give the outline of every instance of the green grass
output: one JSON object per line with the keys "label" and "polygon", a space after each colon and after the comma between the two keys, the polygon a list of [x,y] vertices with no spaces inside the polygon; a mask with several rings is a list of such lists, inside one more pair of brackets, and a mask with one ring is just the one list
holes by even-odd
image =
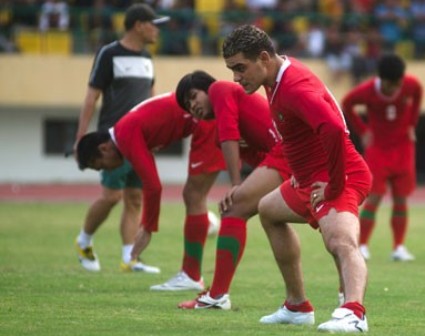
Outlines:
{"label": "green grass", "polygon": [[[149,286],[166,280],[180,268],[182,254],[182,226],[184,211],[182,204],[169,203],[163,204],[160,233],[156,234],[144,256],[146,261],[162,268],[161,275],[137,274],[121,274],[118,268],[121,252],[118,223],[120,212],[117,208],[95,237],[95,246],[102,264],[102,272],[94,274],[84,271],[77,262],[73,244],[88,204],[1,203],[0,208],[0,335],[191,335],[317,335],[316,328],[289,326],[262,326],[257,321],[262,315],[273,312],[281,303],[284,297],[284,289],[267,241],[257,217],[250,221],[247,248],[233,283],[231,292],[233,308],[230,312],[216,311],[181,311],[175,307],[180,301],[195,298],[195,292],[167,293],[149,292]],[[425,328],[424,280],[425,232],[425,207],[412,206],[408,246],[418,259],[413,263],[392,263],[389,259],[391,245],[388,206],[383,206],[378,215],[378,225],[371,242],[372,259],[369,263],[369,283],[366,301],[368,312],[370,335],[423,335]],[[316,322],[328,320],[337,302],[337,278],[330,256],[325,252],[319,234],[306,226],[298,226],[302,245],[306,290],[316,309]],[[210,238],[206,244],[203,273],[207,283],[211,282],[214,268],[215,238]]]}

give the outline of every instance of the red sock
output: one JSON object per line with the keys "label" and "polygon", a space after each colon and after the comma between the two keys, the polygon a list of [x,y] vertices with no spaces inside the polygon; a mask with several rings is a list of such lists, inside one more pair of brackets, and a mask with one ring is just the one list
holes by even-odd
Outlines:
{"label": "red sock", "polygon": [[227,217],[222,219],[218,238],[217,242],[216,261],[214,277],[210,292],[210,296],[214,298],[222,294],[228,293],[231,281],[236,271],[236,269],[244,251],[246,240],[247,230],[246,225],[246,221],[240,218],[231,218]]}
{"label": "red sock", "polygon": [[361,210],[360,221],[360,237],[359,244],[361,245],[368,244],[371,235],[375,225],[375,216],[377,208],[377,205],[369,203],[366,203],[362,211]]}
{"label": "red sock", "polygon": [[403,245],[405,238],[408,223],[407,218],[407,204],[396,204],[393,205],[391,221],[391,225],[393,236],[393,246],[394,250],[398,245]]}
{"label": "red sock", "polygon": [[199,215],[189,215],[186,217],[184,229],[184,254],[182,270],[192,279],[196,281],[200,280],[201,276],[201,269],[204,245],[206,240],[209,224],[208,216],[206,213]]}
{"label": "red sock", "polygon": [[365,307],[361,304],[357,302],[349,302],[342,305],[341,308],[345,308],[353,311],[355,315],[361,319],[363,319],[363,317],[366,313]]}
{"label": "red sock", "polygon": [[312,305],[309,300],[307,300],[299,304],[291,304],[286,301],[284,302],[284,306],[289,310],[293,312],[301,312],[305,313],[312,312],[314,309]]}

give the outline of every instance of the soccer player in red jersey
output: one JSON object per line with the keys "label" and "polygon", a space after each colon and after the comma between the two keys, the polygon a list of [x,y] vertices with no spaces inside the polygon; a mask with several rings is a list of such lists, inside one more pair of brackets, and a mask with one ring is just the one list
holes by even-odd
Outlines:
{"label": "soccer player in red jersey", "polygon": [[[218,138],[226,163],[232,186],[220,202],[221,224],[217,242],[216,261],[214,277],[209,291],[202,294],[194,300],[180,303],[179,307],[185,309],[211,308],[230,309],[231,305],[229,290],[232,280],[245,248],[247,229],[247,222],[250,218],[258,213],[258,203],[261,197],[274,189],[291,176],[290,170],[283,156],[281,138],[273,124],[267,100],[259,94],[247,95],[239,85],[228,81],[217,80],[205,72],[201,71],[196,71],[183,77],[177,86],[176,93],[179,104],[197,118],[206,119],[216,118]],[[255,168],[242,182],[240,171],[240,163],[241,159]]]}
{"label": "soccer player in red jersey", "polygon": [[219,172],[225,168],[225,163],[222,155],[214,140],[215,128],[215,122],[199,121],[178,106],[173,92],[145,100],[120,119],[108,132],[92,132],[82,137],[77,146],[77,158],[80,169],[89,168],[96,170],[104,169],[109,171],[122,163],[124,159],[128,160],[143,183],[143,197],[144,203],[141,223],[131,255],[132,259],[130,265],[133,270],[144,271],[145,266],[138,258],[150,242],[153,232],[158,231],[158,223],[160,211],[160,202],[162,188],[155,162],[153,152],[157,151],[175,141],[193,134],[189,159],[189,174],[183,192],[186,209],[186,217],[184,230],[185,250],[183,265],[183,269],[193,280],[191,285],[200,291],[204,288],[201,276],[201,267],[203,248],[207,235],[209,224],[207,212],[207,195]]}
{"label": "soccer player in red jersey", "polygon": [[[391,189],[393,203],[392,207],[391,224],[393,238],[393,251],[391,255],[393,260],[404,261],[414,260],[414,256],[405,248],[404,243],[408,224],[407,211],[408,213],[407,197],[414,189],[416,185],[415,154],[415,128],[418,121],[423,89],[418,79],[410,75],[405,74],[405,63],[400,57],[394,54],[389,54],[381,57],[377,68],[378,72],[377,76],[362,83],[347,93],[342,102],[343,110],[356,133],[360,135],[365,151],[364,155],[373,175],[373,182],[371,191],[360,214],[360,251],[367,261],[370,257],[368,243],[374,227],[376,212],[386,191],[387,182]],[[363,121],[356,109],[362,106],[364,107],[367,117],[367,122]]]}
{"label": "soccer player in red jersey", "polygon": [[350,140],[343,114],[333,96],[321,81],[305,66],[293,58],[277,55],[271,39],[265,32],[251,25],[243,25],[226,37],[223,46],[223,55],[226,65],[233,73],[234,81],[239,83],[247,93],[252,94],[264,85],[274,121],[283,139],[283,151],[294,177],[261,199],[259,206],[260,219],[269,239],[273,252],[286,286],[286,299],[283,304],[275,313],[261,318],[260,323],[314,324],[314,310],[305,293],[300,258],[300,242],[295,231],[289,223],[308,223],[315,228],[319,228],[326,248],[332,256],[336,264],[345,297],[343,304],[334,311],[330,320],[317,326],[320,331],[337,332],[356,332],[368,330],[363,302],[367,278],[367,266],[358,249],[358,236],[359,232],[358,207],[368,194],[371,183],[371,175],[367,165]]}

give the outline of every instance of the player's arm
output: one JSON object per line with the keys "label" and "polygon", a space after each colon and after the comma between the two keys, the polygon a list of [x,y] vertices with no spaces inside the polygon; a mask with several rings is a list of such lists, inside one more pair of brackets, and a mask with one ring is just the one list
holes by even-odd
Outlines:
{"label": "player's arm", "polygon": [[151,152],[144,151],[143,154],[133,154],[130,161],[137,174],[143,182],[143,211],[141,223],[146,227],[157,227],[159,219],[162,188],[154,157]]}
{"label": "player's arm", "polygon": [[422,85],[418,82],[420,81],[415,80],[414,91],[413,89],[412,100],[412,114],[411,125],[415,128],[418,122],[419,118],[420,110],[422,101],[423,91]]}
{"label": "player's arm", "polygon": [[241,184],[240,164],[239,141],[234,141],[228,140],[230,141],[225,141],[221,143],[221,147],[223,155],[225,159],[227,169],[232,186],[236,186]]}
{"label": "player's arm", "polygon": [[97,89],[93,87],[89,86],[87,89],[86,94],[84,101],[83,106],[80,112],[77,132],[76,135],[76,144],[80,139],[80,138],[86,134],[89,127],[90,121],[91,121],[95,110],[96,104],[101,94],[101,90]]}
{"label": "player's arm", "polygon": [[342,110],[345,116],[356,133],[361,136],[366,133],[369,129],[368,125],[364,122],[356,110],[356,106],[361,105],[365,105],[363,97],[363,91],[361,87],[356,87],[347,94],[342,100]]}
{"label": "player's arm", "polygon": [[335,199],[341,194],[344,188],[346,180],[346,156],[345,143],[348,130],[346,126],[342,111],[338,111],[339,107],[336,102],[327,101],[324,97],[312,93],[303,95],[303,99],[295,96],[293,102],[300,116],[313,130],[318,137],[328,157],[328,166],[329,182],[326,186],[324,192],[324,198],[327,200]]}

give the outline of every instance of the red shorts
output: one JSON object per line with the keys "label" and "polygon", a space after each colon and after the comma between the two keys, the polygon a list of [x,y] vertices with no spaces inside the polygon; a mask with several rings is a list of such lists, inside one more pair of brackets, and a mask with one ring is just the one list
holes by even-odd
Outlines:
{"label": "red shorts", "polygon": [[368,164],[373,176],[373,181],[371,193],[381,195],[385,194],[387,183],[389,183],[391,187],[394,196],[407,196],[413,191],[416,185],[415,152],[415,146],[410,142],[409,144],[389,149],[384,149],[373,146],[366,149],[365,154],[365,159]]}
{"label": "red shorts", "polygon": [[313,228],[317,229],[319,226],[318,221],[329,213],[329,211],[333,208],[338,212],[350,212],[357,216],[359,206],[364,200],[369,192],[370,184],[370,175],[366,174],[363,179],[358,179],[359,183],[348,183],[339,197],[335,199],[321,202],[313,210],[311,203],[311,187],[301,188],[295,188],[291,186],[291,181],[285,181],[280,187],[281,194],[288,206],[296,213],[306,219],[306,220]]}
{"label": "red shorts", "polygon": [[201,120],[195,130],[192,136],[191,145],[189,156],[188,169],[188,175],[194,175],[205,174],[217,172],[226,169],[226,164],[220,148],[217,146],[216,137],[216,124],[215,120],[211,121],[205,121]]}
{"label": "red shorts", "polygon": [[289,180],[292,174],[287,162],[283,155],[282,144],[280,143],[275,145],[269,153],[267,153],[264,159],[258,166],[259,167],[265,166],[266,167],[276,169],[282,177],[284,181]]}

